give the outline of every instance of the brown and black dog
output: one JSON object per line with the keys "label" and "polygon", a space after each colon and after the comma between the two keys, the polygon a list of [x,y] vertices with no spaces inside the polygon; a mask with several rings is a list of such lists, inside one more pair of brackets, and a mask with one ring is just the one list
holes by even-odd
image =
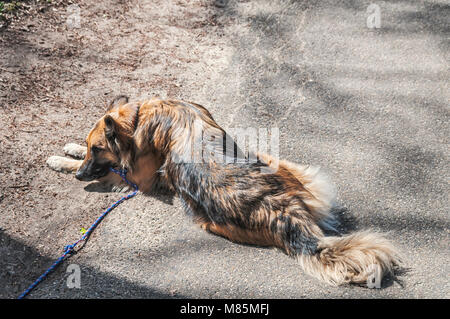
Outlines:
{"label": "brown and black dog", "polygon": [[359,232],[343,236],[325,236],[326,232],[333,228],[334,218],[330,212],[335,198],[334,190],[320,172],[315,168],[278,160],[267,155],[258,154],[255,161],[248,161],[231,138],[215,121],[207,109],[195,103],[179,101],[154,99],[142,102],[130,103],[127,97],[120,96],[110,104],[104,116],[97,121],[86,140],[87,147],[71,144],[66,145],[65,152],[73,156],[84,157],[83,162],[54,156],[48,159],[48,163],[53,169],[61,171],[76,171],[76,178],[83,181],[90,181],[96,179],[123,186],[122,179],[109,171],[109,167],[128,168],[127,178],[138,186],[140,191],[149,193],[155,185],[163,185],[173,191],[182,201],[186,210],[190,212],[203,229],[226,238],[234,242],[278,247],[291,256],[297,257],[306,272],[326,282],[337,285],[348,283],[366,283],[377,269],[380,276],[391,272],[400,263],[397,251],[382,235],[368,231]]}

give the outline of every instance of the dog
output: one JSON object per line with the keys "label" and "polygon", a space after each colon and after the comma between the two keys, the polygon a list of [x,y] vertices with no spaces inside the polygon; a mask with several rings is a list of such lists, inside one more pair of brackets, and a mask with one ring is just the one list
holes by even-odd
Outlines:
{"label": "dog", "polygon": [[297,258],[305,272],[329,284],[338,285],[353,283],[364,284],[374,276],[375,268],[381,278],[399,266],[401,259],[397,249],[381,234],[367,230],[347,235],[333,236],[325,235],[335,230],[336,219],[331,212],[337,193],[319,169],[280,160],[265,154],[256,154],[254,161],[249,161],[235,142],[215,121],[209,111],[199,104],[182,101],[153,99],[141,102],[130,102],[126,96],[119,96],[110,103],[104,116],[97,121],[86,139],[87,147],[74,144],[67,144],[64,151],[68,154],[85,160],[76,160],[54,156],[48,159],[48,165],[56,171],[76,172],[75,177],[81,181],[99,180],[113,185],[121,191],[125,185],[119,176],[110,172],[109,167],[128,168],[127,179],[137,185],[142,192],[150,194],[157,184],[167,188],[181,199],[185,209],[204,230],[226,238],[232,242],[262,246],[277,247],[290,256]]}

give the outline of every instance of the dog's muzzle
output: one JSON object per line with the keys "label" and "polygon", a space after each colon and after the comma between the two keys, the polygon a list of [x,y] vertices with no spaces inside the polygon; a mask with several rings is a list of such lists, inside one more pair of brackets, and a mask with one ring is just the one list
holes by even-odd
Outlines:
{"label": "dog's muzzle", "polygon": [[90,181],[101,178],[109,173],[108,165],[97,165],[91,160],[86,163],[86,164],[79,168],[75,175],[76,178],[81,181]]}

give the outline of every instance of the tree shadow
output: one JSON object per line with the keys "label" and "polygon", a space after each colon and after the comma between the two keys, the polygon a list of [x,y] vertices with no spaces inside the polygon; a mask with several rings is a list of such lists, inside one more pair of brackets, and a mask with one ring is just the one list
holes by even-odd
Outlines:
{"label": "tree shadow", "polygon": [[[381,34],[423,34],[424,30],[432,35],[438,36],[440,39],[440,43],[439,47],[444,54],[448,54],[450,46],[450,41],[448,37],[450,30],[450,24],[448,18],[450,14],[450,5],[443,3],[436,3],[428,1],[424,1],[424,7],[422,11],[412,11],[398,12],[395,17],[397,20],[402,22],[400,27],[388,26],[384,26],[377,31]],[[394,0],[389,2],[395,4]]]}
{"label": "tree shadow", "polygon": [[[234,21],[240,21],[250,31],[234,38],[235,53],[230,62],[229,73],[233,74],[233,69],[241,70],[240,96],[244,97],[239,114],[245,125],[265,125],[289,123],[288,134],[295,130],[301,142],[295,145],[302,154],[304,146],[312,155],[307,160],[315,159],[320,151],[330,151],[329,144],[349,149],[352,143],[357,146],[364,142],[366,149],[380,150],[381,162],[373,164],[376,172],[369,182],[381,181],[380,196],[394,194],[398,197],[435,198],[434,193],[445,192],[444,175],[446,154],[439,146],[445,139],[445,131],[439,131],[450,115],[441,94],[428,94],[435,82],[437,87],[446,81],[445,70],[433,69],[429,71],[419,65],[403,66],[401,62],[408,59],[413,49],[405,45],[405,40],[414,41],[415,35],[428,34],[444,53],[448,54],[448,41],[450,5],[425,1],[412,4],[408,1],[387,1],[381,5],[382,24],[380,29],[366,30],[367,2],[348,0],[344,1],[287,1],[282,3],[298,5],[282,12],[267,10],[269,2],[257,10],[238,10],[238,5],[232,1],[224,8],[217,9],[217,14]],[[450,225],[437,216],[421,216],[420,211],[408,211],[407,205],[403,206],[391,217],[384,206],[361,193],[355,193],[355,201],[364,200],[367,207],[364,221],[359,220],[356,213],[337,206],[334,214],[339,222],[338,230],[344,234],[358,230],[361,226],[417,235],[424,233],[425,229],[437,234],[445,233]],[[317,50],[322,48],[327,54],[314,51],[308,57],[303,51],[305,47],[294,42],[303,40],[301,36],[295,37],[295,26],[288,17],[297,15],[299,22],[305,9],[309,11],[307,21],[301,25],[300,32],[317,32],[322,38],[309,37],[305,45]],[[338,39],[348,39],[353,50],[347,50],[345,42],[336,44],[336,54],[350,53],[348,60],[333,57],[333,33],[340,30],[349,34],[335,34]],[[424,129],[424,134],[434,133],[426,139],[413,141],[411,137],[424,122],[436,126]],[[329,25],[322,27],[312,18],[318,18],[330,8]],[[367,44],[372,40],[376,43],[391,41],[392,45],[378,51],[378,56],[369,50],[378,50],[375,44]],[[352,167],[344,162],[347,177],[351,181]],[[384,113],[376,107],[385,105],[394,106]],[[304,93],[308,102],[300,101],[298,91]],[[391,59],[382,56],[390,53],[399,54]],[[372,213],[376,207],[385,210],[380,214]],[[400,269],[398,275],[406,274],[408,269]],[[394,282],[392,278],[383,285],[390,286]],[[342,29],[329,27],[339,25],[342,18]],[[331,15],[332,8],[338,9],[336,15]],[[435,145],[426,144],[434,137]],[[356,18],[361,25],[352,22]],[[360,53],[360,47],[368,52]],[[372,59],[366,62],[362,57]],[[416,46],[422,44],[410,42]]]}
{"label": "tree shadow", "polygon": [[[125,298],[146,298],[155,299],[186,298],[182,295],[176,294],[168,294],[160,291],[156,288],[144,286],[128,280],[104,273],[86,265],[80,265],[82,272],[82,279],[81,288],[68,288],[66,284],[68,275],[64,271],[70,263],[70,258],[69,258],[36,287],[28,296],[28,298]],[[0,298],[16,298],[44,272],[55,260],[42,255],[32,247],[27,245],[20,241],[13,238],[0,229],[0,251],[2,257],[0,261],[0,283]],[[42,294],[44,290],[48,295]]]}

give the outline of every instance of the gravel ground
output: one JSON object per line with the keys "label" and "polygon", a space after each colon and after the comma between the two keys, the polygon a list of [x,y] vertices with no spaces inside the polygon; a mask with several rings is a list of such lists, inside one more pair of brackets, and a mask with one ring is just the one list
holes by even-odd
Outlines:
{"label": "gravel ground", "polygon": [[[377,290],[354,286],[330,287],[304,274],[297,263],[277,250],[234,244],[198,229],[182,211],[179,200],[167,193],[140,195],[117,208],[101,224],[82,251],[64,264],[31,294],[33,298],[449,298],[449,160],[448,19],[450,8],[444,1],[377,1],[381,19],[381,28],[368,28],[367,23],[369,1],[222,1],[225,5],[215,5],[213,1],[56,1],[51,5],[29,5],[30,14],[21,16],[0,33],[0,179],[0,298],[15,298],[59,256],[63,247],[77,240],[81,226],[87,228],[108,205],[119,198],[120,194],[101,192],[67,175],[52,171],[44,164],[48,156],[61,154],[66,142],[82,143],[91,126],[103,112],[106,101],[116,94],[126,94],[135,99],[157,95],[194,101],[207,107],[223,128],[277,128],[280,133],[280,157],[296,162],[322,166],[338,187],[342,228],[349,231],[371,228],[387,233],[403,253],[409,272],[400,276],[401,282],[388,280]],[[81,288],[67,288],[68,264],[77,264],[81,270]],[[80,7],[80,26],[73,29],[69,26],[69,3]]]}

